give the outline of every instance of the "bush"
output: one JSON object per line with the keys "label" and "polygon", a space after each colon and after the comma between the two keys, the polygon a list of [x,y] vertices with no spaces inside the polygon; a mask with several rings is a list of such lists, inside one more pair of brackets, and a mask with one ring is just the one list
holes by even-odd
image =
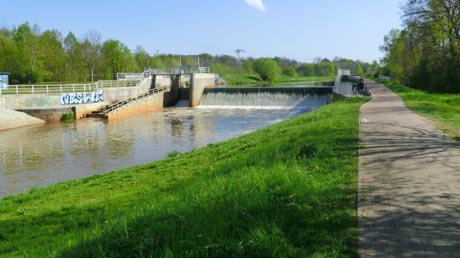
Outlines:
{"label": "bush", "polygon": [[267,58],[261,58],[254,62],[254,69],[256,73],[260,76],[263,81],[266,81],[271,83],[275,82],[280,75],[281,73],[281,69],[278,63],[275,61],[271,59]]}
{"label": "bush", "polygon": [[62,115],[60,120],[63,121],[72,121],[76,119],[75,114],[73,113],[66,113]]}
{"label": "bush", "polygon": [[283,69],[283,74],[290,77],[297,77],[298,75],[296,70],[295,67],[289,66],[288,66]]}

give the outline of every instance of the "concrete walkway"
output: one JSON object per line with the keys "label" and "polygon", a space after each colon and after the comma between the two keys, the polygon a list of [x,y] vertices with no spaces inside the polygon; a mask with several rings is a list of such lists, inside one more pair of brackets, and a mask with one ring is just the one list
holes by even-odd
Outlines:
{"label": "concrete walkway", "polygon": [[368,82],[374,99],[361,107],[360,139],[361,143],[360,156],[358,209],[360,238],[360,257],[460,257],[460,144],[444,135],[431,125],[427,119],[415,114],[404,106],[400,98],[380,84]]}

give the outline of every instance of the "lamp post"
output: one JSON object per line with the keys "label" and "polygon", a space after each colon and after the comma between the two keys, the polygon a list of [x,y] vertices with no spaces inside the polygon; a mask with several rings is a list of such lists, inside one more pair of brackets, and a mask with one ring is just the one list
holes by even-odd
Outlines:
{"label": "lamp post", "polygon": [[159,49],[156,50],[157,62],[157,70],[159,70],[159,65],[160,61],[159,54]]}

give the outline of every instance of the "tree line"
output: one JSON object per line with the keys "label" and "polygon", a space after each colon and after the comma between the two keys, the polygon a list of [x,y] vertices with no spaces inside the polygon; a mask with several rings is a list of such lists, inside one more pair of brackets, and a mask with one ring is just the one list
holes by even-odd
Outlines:
{"label": "tree line", "polygon": [[384,68],[382,72],[412,87],[434,92],[460,93],[460,1],[456,0],[408,0],[402,8],[403,13],[402,17],[403,23],[402,29],[392,29],[384,38],[384,43],[381,49],[386,54],[383,60]]}
{"label": "tree line", "polygon": [[269,58],[244,58],[240,60],[232,55],[219,55],[215,56],[205,53],[197,55],[181,55],[149,53],[140,45],[133,52],[123,43],[118,40],[110,39],[103,42],[99,33],[91,30],[78,39],[71,31],[64,37],[61,32],[54,30],[46,30],[42,32],[38,26],[25,23],[17,27],[0,29],[0,71],[10,73],[10,84],[52,82],[67,83],[82,82],[91,82],[104,79],[115,79],[118,72],[141,72],[148,68],[169,69],[181,66],[205,66],[210,67],[212,72],[217,73],[224,78],[234,75],[252,76],[264,81],[272,82],[283,76],[291,77],[304,76],[334,76],[338,68],[349,69],[355,74],[375,73],[378,69],[378,63],[369,64],[365,62],[336,57],[333,61],[326,58],[316,58],[313,63],[302,63],[295,60],[281,57]]}

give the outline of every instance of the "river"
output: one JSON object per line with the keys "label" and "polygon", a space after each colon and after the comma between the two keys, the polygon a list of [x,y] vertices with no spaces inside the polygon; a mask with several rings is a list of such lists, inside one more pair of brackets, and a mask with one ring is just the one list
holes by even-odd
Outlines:
{"label": "river", "polygon": [[108,122],[100,119],[84,119],[68,123],[47,124],[38,126],[33,126],[4,131],[0,131],[0,198],[29,190],[30,188],[43,186],[62,181],[104,173],[123,168],[146,163],[165,158],[170,152],[177,151],[184,152],[213,143],[226,140],[265,127],[308,111],[308,109],[260,109],[248,108],[244,109],[188,108],[167,108],[162,111],[138,114],[130,117]]}

